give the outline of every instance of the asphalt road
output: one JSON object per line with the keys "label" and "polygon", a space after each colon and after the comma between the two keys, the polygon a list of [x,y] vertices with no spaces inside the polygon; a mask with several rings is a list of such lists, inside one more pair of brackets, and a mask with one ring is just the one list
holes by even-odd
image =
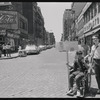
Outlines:
{"label": "asphalt road", "polygon": [[[36,55],[28,55],[30,56],[20,58],[20,57],[12,59],[2,60],[0,62],[0,98],[26,98],[24,97],[31,98],[35,98],[33,97],[40,98],[73,98],[66,95],[66,91],[68,90],[68,73],[66,64],[67,60],[66,62],[67,57],[66,52],[60,52],[56,49],[54,48],[43,51],[40,54]],[[71,65],[74,59],[74,53],[69,53],[69,61]],[[92,83],[95,83],[96,83],[94,79],[93,78]],[[93,88],[94,87],[97,86],[94,84]]]}

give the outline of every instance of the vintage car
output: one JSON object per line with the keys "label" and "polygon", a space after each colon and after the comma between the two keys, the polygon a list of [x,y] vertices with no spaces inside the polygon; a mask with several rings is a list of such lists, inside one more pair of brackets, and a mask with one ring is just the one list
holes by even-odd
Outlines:
{"label": "vintage car", "polygon": [[39,48],[35,45],[26,45],[26,46],[25,50],[27,54],[39,54],[40,52]]}

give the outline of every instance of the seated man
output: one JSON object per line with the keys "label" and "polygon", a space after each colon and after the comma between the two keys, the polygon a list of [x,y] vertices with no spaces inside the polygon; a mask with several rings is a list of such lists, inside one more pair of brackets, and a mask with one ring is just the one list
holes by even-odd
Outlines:
{"label": "seated man", "polygon": [[[84,72],[87,68],[85,62],[84,64],[84,60],[82,56],[82,52],[81,51],[77,51],[76,53],[76,57],[77,57],[74,62],[73,68],[70,73],[69,80],[70,85],[70,89],[67,93],[67,95],[73,96],[73,94],[74,96],[77,91],[77,96],[81,96],[80,89],[80,82],[81,80],[84,76]],[[73,84],[74,80],[76,84],[76,89],[73,90]],[[66,65],[71,66],[69,64]],[[75,90],[76,90],[76,91],[75,92]]]}

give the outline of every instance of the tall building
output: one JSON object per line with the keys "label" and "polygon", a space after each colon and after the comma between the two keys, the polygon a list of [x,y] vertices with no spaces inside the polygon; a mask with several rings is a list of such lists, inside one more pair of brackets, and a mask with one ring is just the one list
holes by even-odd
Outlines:
{"label": "tall building", "polygon": [[23,12],[23,16],[25,16],[27,18],[28,22],[28,32],[29,40],[34,42],[34,34],[36,33],[33,33],[33,3],[31,2],[23,2],[22,4]]}
{"label": "tall building", "polygon": [[67,9],[64,11],[63,18],[63,36],[64,40],[63,38],[64,41],[69,39],[71,33],[71,29],[72,17],[72,10],[71,9]]}
{"label": "tall building", "polygon": [[40,7],[37,7],[36,20],[36,25],[35,23],[36,27],[36,31],[35,38],[37,45],[43,44],[43,39],[44,25],[44,19],[42,15]]}
{"label": "tall building", "polygon": [[86,4],[86,2],[73,2],[71,8],[74,12],[75,10],[75,19],[78,17],[81,12],[83,8]]}

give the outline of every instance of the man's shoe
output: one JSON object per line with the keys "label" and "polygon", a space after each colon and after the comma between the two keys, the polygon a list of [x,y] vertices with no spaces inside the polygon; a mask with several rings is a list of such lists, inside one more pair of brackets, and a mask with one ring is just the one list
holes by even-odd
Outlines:
{"label": "man's shoe", "polygon": [[100,89],[98,89],[97,92],[97,94],[100,94]]}
{"label": "man's shoe", "polygon": [[81,95],[80,91],[77,91],[77,93],[76,97],[81,97]]}
{"label": "man's shoe", "polygon": [[68,96],[74,96],[74,95],[73,91],[72,93],[67,93]]}
{"label": "man's shoe", "polygon": [[68,94],[74,91],[71,89],[66,93]]}
{"label": "man's shoe", "polygon": [[73,92],[73,90],[71,89],[66,93],[69,94]]}

